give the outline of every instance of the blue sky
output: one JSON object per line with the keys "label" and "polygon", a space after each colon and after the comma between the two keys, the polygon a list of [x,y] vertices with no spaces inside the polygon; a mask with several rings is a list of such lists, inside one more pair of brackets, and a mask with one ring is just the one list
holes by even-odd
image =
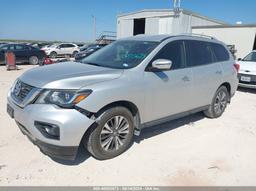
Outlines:
{"label": "blue sky", "polygon": [[[95,15],[97,19],[97,34],[105,30],[116,31],[116,15],[123,13],[145,9],[172,8],[172,0],[0,0],[0,39],[4,38],[19,39],[46,40],[84,41],[87,41],[93,38],[92,27],[92,15]],[[182,8],[186,9],[233,24],[237,21],[241,21],[246,24],[256,23],[256,0],[181,0],[181,4]]]}

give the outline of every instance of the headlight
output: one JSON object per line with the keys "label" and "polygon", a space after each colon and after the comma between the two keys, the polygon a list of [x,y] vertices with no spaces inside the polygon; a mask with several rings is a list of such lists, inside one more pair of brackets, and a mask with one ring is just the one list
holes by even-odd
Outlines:
{"label": "headlight", "polygon": [[57,105],[61,107],[70,108],[77,104],[88,97],[92,92],[92,90],[74,91],[76,90],[45,90],[39,97],[36,101],[35,103],[38,104],[53,104]]}

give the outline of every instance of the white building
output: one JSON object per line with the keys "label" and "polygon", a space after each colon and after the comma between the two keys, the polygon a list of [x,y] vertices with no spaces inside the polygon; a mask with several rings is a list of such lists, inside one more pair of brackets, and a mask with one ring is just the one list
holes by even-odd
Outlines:
{"label": "white building", "polygon": [[147,35],[156,34],[168,34],[175,33],[173,34],[182,33],[191,33],[192,27],[197,26],[225,25],[226,23],[197,14],[190,11],[185,10],[181,10],[180,16],[176,17],[173,10],[165,9],[164,10],[160,9],[161,10],[144,10],[127,14],[123,14],[118,16],[117,21],[117,38],[122,38],[131,36],[139,34],[149,34]]}
{"label": "white building", "polygon": [[238,58],[242,58],[246,56],[247,54],[253,50],[256,50],[256,25],[225,25],[223,26],[212,26],[204,27],[202,26],[192,27],[192,32],[197,34],[201,34],[213,36],[219,40],[224,42],[228,45],[235,45],[235,49],[237,50],[236,57]]}
{"label": "white building", "polygon": [[136,12],[125,14],[119,15],[117,18],[117,39],[122,38],[140,34],[156,35],[157,34],[170,34],[191,33],[196,33],[208,35],[215,37],[220,40],[224,42],[228,45],[234,45],[237,52],[236,57],[243,57],[251,51],[251,50],[256,49],[255,45],[256,25],[230,25],[222,21],[214,19],[186,10],[181,10],[179,17],[176,17],[173,10],[167,9],[161,9],[159,10],[144,10]]}

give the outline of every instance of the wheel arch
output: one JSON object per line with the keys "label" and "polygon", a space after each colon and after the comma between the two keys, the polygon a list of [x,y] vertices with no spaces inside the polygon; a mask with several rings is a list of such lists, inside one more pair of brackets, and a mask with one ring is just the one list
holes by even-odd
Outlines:
{"label": "wheel arch", "polygon": [[[121,101],[116,101],[108,104],[106,105],[100,109],[95,113],[94,112],[92,116],[90,116],[96,119],[103,113],[108,109],[115,107],[124,107],[129,110],[132,114],[134,118],[134,122],[135,130],[140,131],[141,126],[140,125],[141,123],[139,110],[137,106],[133,103],[129,101],[125,100],[119,100]],[[97,127],[97,119],[85,132],[81,141],[82,142],[87,139],[90,133],[93,129]]]}
{"label": "wheel arch", "polygon": [[218,88],[218,89],[223,86],[227,88],[229,95],[229,101],[230,103],[231,95],[231,87],[230,83],[226,82],[222,83]]}

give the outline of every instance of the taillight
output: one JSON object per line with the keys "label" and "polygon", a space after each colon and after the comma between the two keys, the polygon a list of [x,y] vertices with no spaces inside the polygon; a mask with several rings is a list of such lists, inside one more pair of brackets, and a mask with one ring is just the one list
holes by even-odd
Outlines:
{"label": "taillight", "polygon": [[239,72],[240,68],[240,65],[238,64],[234,64],[234,66],[237,72]]}

